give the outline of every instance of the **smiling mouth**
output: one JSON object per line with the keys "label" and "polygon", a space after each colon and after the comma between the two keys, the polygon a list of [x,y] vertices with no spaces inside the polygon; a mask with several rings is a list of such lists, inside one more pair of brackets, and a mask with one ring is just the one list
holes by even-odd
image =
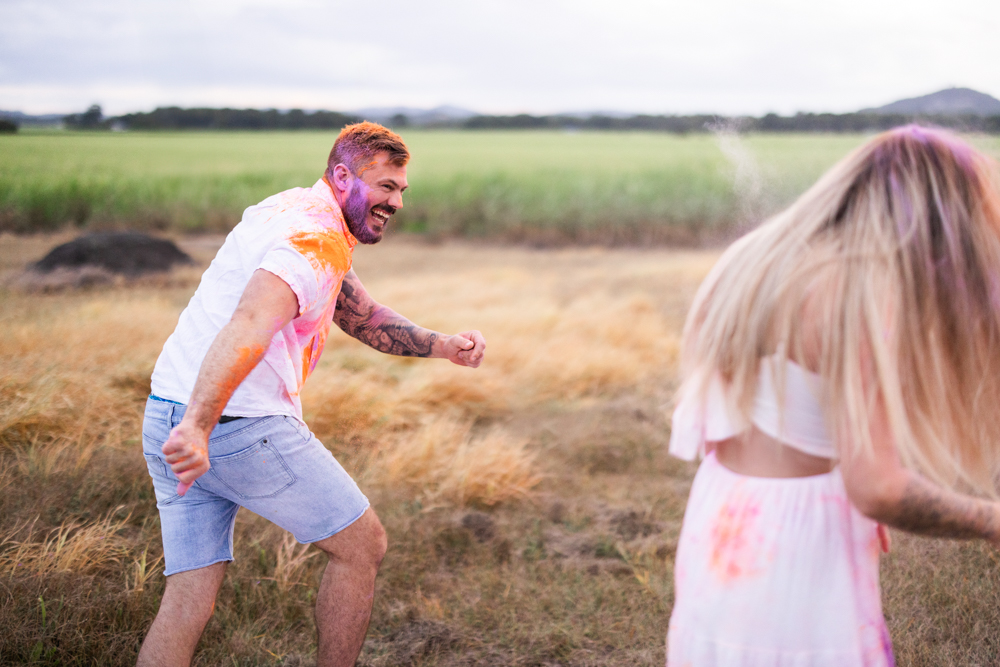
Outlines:
{"label": "smiling mouth", "polygon": [[384,226],[388,221],[391,215],[391,213],[383,209],[377,208],[373,208],[370,212],[373,218],[377,220]]}

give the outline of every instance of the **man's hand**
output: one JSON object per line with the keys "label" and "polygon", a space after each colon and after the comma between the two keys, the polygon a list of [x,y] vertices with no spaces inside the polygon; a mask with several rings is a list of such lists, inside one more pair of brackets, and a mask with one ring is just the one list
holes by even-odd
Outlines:
{"label": "man's hand", "polygon": [[481,364],[485,353],[485,340],[480,331],[473,330],[446,337],[442,341],[442,347],[441,356],[458,365],[475,368]]}
{"label": "man's hand", "polygon": [[195,481],[209,470],[208,443],[209,435],[187,420],[182,420],[171,432],[162,449],[167,461],[180,481],[177,488],[177,493],[183,496]]}
{"label": "man's hand", "polygon": [[458,365],[475,368],[481,364],[485,349],[485,340],[480,332],[473,330],[450,336],[416,325],[389,308],[375,302],[367,292],[352,269],[344,276],[333,320],[344,332],[371,347],[385,353],[403,356],[445,358]]}

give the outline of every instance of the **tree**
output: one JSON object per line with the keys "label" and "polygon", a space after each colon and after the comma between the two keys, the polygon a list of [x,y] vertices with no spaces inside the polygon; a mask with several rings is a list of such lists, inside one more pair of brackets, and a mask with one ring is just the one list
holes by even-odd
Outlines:
{"label": "tree", "polygon": [[97,104],[93,104],[84,112],[80,114],[72,114],[65,117],[64,121],[67,126],[76,129],[107,129],[107,124],[102,122],[103,118],[103,114],[101,106]]}

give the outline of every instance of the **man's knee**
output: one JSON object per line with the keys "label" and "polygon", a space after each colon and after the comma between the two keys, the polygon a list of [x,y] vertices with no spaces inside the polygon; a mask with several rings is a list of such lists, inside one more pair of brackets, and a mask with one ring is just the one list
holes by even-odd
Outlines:
{"label": "man's knee", "polygon": [[378,518],[373,514],[375,518],[375,524],[377,529],[374,531],[373,542],[373,553],[375,566],[379,567],[387,551],[388,545],[387,533]]}
{"label": "man's knee", "polygon": [[358,520],[337,534],[315,543],[321,549],[326,552],[332,561],[348,564],[379,567],[387,549],[387,534],[373,509],[369,508]]}
{"label": "man's knee", "polygon": [[194,621],[206,624],[214,612],[217,593],[221,585],[228,563],[222,562],[195,570],[183,572],[168,576],[160,608],[168,613],[182,613]]}

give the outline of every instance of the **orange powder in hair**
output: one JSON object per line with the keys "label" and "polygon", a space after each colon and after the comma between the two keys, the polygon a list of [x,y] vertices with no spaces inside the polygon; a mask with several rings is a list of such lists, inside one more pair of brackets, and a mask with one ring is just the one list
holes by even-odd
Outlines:
{"label": "orange powder in hair", "polygon": [[366,165],[360,168],[357,172],[357,176],[361,176],[364,172],[378,165],[378,160],[372,160]]}

